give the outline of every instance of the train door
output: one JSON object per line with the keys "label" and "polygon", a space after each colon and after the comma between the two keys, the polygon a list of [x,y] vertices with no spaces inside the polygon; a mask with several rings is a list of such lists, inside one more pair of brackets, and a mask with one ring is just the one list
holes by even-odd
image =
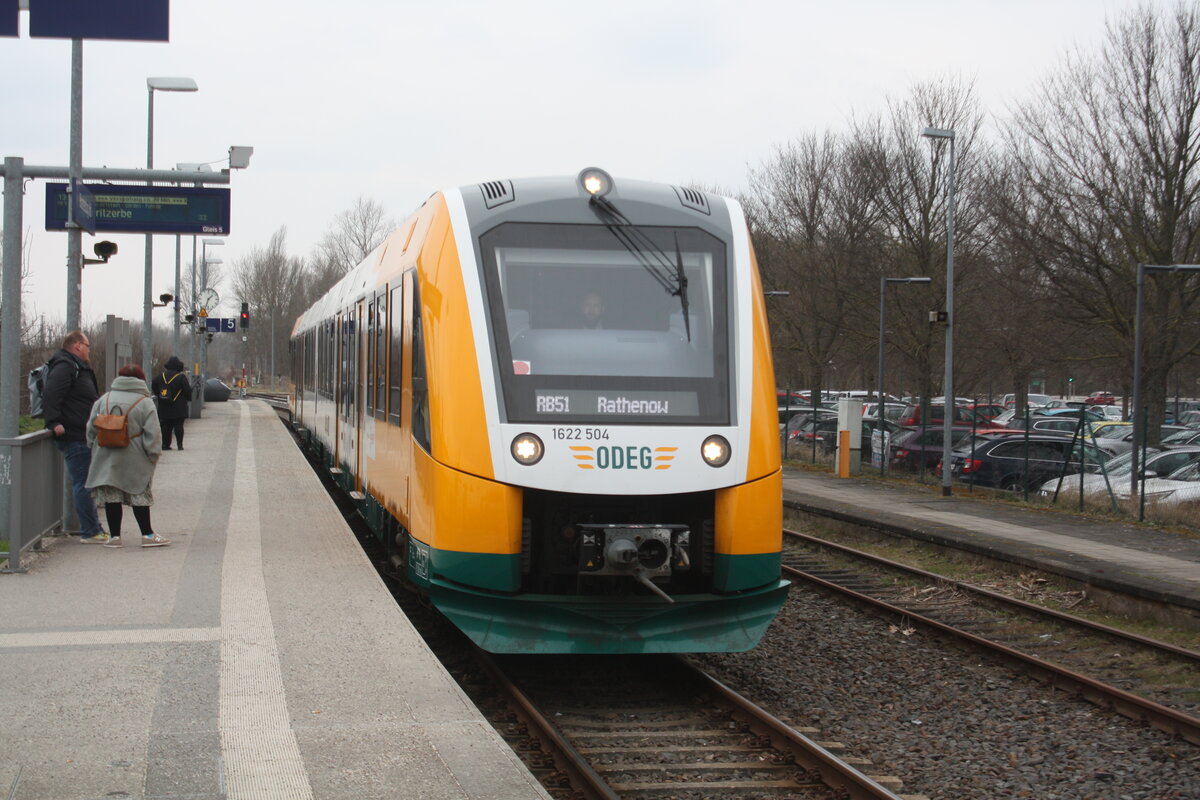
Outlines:
{"label": "train door", "polygon": [[368,316],[365,299],[357,302],[357,317],[359,324],[354,336],[355,344],[356,389],[353,409],[354,419],[354,440],[352,444],[353,452],[351,462],[354,478],[354,491],[361,491],[363,487],[362,459],[364,428],[366,422],[364,412],[364,403],[366,392],[372,390],[366,365],[369,342],[367,338],[374,326]]}

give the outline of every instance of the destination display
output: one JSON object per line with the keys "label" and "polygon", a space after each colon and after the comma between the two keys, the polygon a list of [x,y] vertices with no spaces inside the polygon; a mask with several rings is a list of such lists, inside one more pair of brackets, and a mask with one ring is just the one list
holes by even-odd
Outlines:
{"label": "destination display", "polygon": [[30,8],[29,33],[31,37],[147,41],[169,41],[169,0],[37,0]]}
{"label": "destination display", "polygon": [[575,389],[538,389],[534,392],[536,413],[540,415],[552,415],[600,417],[644,417],[649,416],[692,417],[699,415],[699,399],[696,392],[667,391],[602,391]]}
{"label": "destination display", "polygon": [[[195,235],[226,235],[230,233],[230,189],[224,188],[113,185],[92,183],[85,186],[92,196],[92,216],[95,231],[115,233],[149,233]],[[66,183],[48,183],[46,187],[46,230],[67,230],[69,195]]]}

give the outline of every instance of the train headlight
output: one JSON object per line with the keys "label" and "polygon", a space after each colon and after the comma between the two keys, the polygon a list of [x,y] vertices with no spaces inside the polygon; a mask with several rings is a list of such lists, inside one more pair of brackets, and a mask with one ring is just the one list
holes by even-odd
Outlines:
{"label": "train headlight", "polygon": [[712,435],[705,439],[701,449],[702,457],[707,464],[713,467],[722,467],[730,460],[730,445],[724,437],[719,435]]}
{"label": "train headlight", "polygon": [[515,460],[524,466],[530,466],[539,462],[544,454],[544,446],[539,437],[531,433],[521,433],[513,439],[510,450]]}
{"label": "train headlight", "polygon": [[607,172],[599,168],[589,167],[580,172],[578,178],[579,183],[588,194],[594,197],[603,197],[609,193],[613,186],[613,180]]}

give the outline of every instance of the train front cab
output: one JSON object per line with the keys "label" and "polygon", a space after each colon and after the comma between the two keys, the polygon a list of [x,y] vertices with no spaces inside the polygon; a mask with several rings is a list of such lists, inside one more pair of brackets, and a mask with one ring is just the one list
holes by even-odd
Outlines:
{"label": "train front cab", "polygon": [[[422,258],[414,349],[429,357],[418,380],[428,387],[428,442],[413,449],[408,495],[406,568],[413,583],[428,590],[433,603],[480,646],[494,652],[532,653],[573,652],[599,653],[741,651],[754,647],[785,598],[788,584],[779,578],[782,521],[781,478],[769,343],[761,290],[746,236],[728,243],[695,226],[661,226],[649,231],[661,251],[677,253],[689,276],[689,326],[680,330],[680,298],[664,290],[602,225],[493,224],[479,240],[483,270],[461,264],[460,253],[474,249],[464,211],[448,209],[458,235],[430,236]],[[586,285],[625,299],[599,332],[573,329],[566,319]],[[733,463],[718,468],[704,462],[704,452],[715,433],[735,455]],[[542,450],[535,463],[520,463],[518,438],[534,433]],[[624,398],[612,415],[596,417],[597,392]],[[729,251],[740,269],[724,266]],[[549,264],[572,265],[556,272]]]}

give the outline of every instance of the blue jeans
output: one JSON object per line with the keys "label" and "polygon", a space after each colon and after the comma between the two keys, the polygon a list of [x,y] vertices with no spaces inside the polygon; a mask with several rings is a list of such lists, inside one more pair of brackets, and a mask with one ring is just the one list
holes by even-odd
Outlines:
{"label": "blue jeans", "polygon": [[79,519],[82,537],[89,537],[103,532],[99,521],[97,511],[91,493],[85,486],[91,461],[91,451],[85,442],[56,440],[55,445],[63,455],[71,483],[75,508]]}

